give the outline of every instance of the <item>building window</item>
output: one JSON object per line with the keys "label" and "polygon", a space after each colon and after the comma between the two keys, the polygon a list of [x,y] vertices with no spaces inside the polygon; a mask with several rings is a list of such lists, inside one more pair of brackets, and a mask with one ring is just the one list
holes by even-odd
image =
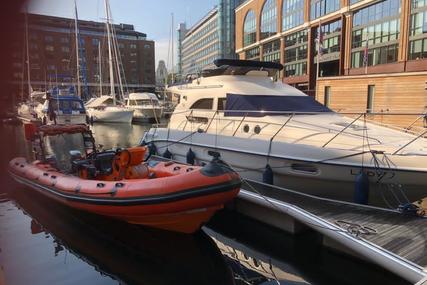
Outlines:
{"label": "building window", "polygon": [[151,49],[151,45],[149,44],[145,44],[144,47],[146,49]]}
{"label": "building window", "polygon": [[55,70],[56,69],[55,65],[47,65],[47,70]]}
{"label": "building window", "polygon": [[367,105],[367,109],[366,111],[367,113],[371,113],[373,112],[375,88],[375,85],[368,85]]}
{"label": "building window", "polygon": [[137,55],[137,53],[130,53],[131,58],[132,57],[136,57]]}
{"label": "building window", "polygon": [[318,58],[320,63],[319,70],[319,76],[335,76],[339,75],[339,63],[341,40],[341,28],[342,22],[343,21],[339,20],[331,23],[322,24],[322,26],[317,28],[315,32],[315,38],[319,40],[319,34],[321,29],[322,37],[322,41],[320,44],[320,54],[317,58],[317,54],[319,50],[319,42],[320,41],[316,40],[316,46],[314,54],[314,63],[317,64]]}
{"label": "building window", "polygon": [[330,88],[331,90],[330,86],[325,86],[324,89],[324,105],[327,107],[331,106],[330,105],[330,97],[331,95]]}
{"label": "building window", "polygon": [[260,49],[259,47],[255,47],[255,48],[250,49],[245,52],[245,59],[250,60],[259,60],[260,58]]}
{"label": "building window", "polygon": [[61,37],[60,40],[61,43],[69,43],[69,38]]}
{"label": "building window", "polygon": [[70,51],[69,47],[65,46],[62,46],[61,49],[63,52],[67,52],[68,53]]}
{"label": "building window", "polygon": [[303,30],[285,37],[285,77],[295,76],[299,76],[307,74],[307,61],[308,39],[308,30]]}
{"label": "building window", "polygon": [[249,10],[245,17],[243,31],[243,45],[246,46],[256,42],[256,18],[255,13],[253,10]]}
{"label": "building window", "polygon": [[38,50],[38,45],[35,43],[30,43],[29,46],[31,50]]}
{"label": "building window", "polygon": [[51,45],[46,45],[45,48],[46,52],[47,51],[53,52],[54,51],[54,47]]}
{"label": "building window", "polygon": [[361,1],[363,0],[350,0],[350,5],[354,4]]}
{"label": "building window", "polygon": [[310,19],[312,20],[320,17],[330,13],[336,11],[340,8],[340,0],[311,0],[310,13]]}
{"label": "building window", "polygon": [[411,7],[410,32],[408,58],[411,60],[416,60],[420,59],[427,58],[427,0],[413,0]]}
{"label": "building window", "polygon": [[282,31],[285,31],[295,27],[304,23],[304,0],[285,0],[283,1],[282,12]]}
{"label": "building window", "polygon": [[266,0],[263,6],[261,16],[261,31],[260,38],[263,39],[267,38],[277,33],[277,1],[275,0]]}
{"label": "building window", "polygon": [[53,37],[51,36],[46,36],[44,37],[45,41],[46,42],[53,42]]}
{"label": "building window", "polygon": [[366,65],[370,66],[380,64],[391,63],[397,61],[398,44],[400,25],[400,0],[386,0],[359,10],[354,14],[353,20],[352,43],[352,68],[358,68]]}
{"label": "building window", "polygon": [[280,62],[280,40],[276,40],[274,41],[273,41],[263,45],[263,61],[278,62]]}
{"label": "building window", "polygon": [[136,49],[137,48],[136,44],[130,44],[130,48],[132,49]]}
{"label": "building window", "polygon": [[99,45],[100,40],[96,38],[92,38],[92,45],[97,46]]}

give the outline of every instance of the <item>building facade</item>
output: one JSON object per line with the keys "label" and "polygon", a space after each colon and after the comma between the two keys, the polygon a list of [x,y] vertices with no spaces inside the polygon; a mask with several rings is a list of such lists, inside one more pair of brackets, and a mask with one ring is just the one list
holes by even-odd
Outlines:
{"label": "building facade", "polygon": [[[64,84],[76,85],[77,79],[76,44],[74,19],[63,18],[32,14],[28,14],[28,43],[31,85],[34,90],[44,90],[50,86]],[[112,54],[119,59],[120,69],[123,83],[128,90],[145,88],[154,90],[155,78],[154,42],[146,39],[146,34],[135,31],[133,25],[121,24],[113,26],[117,43],[117,52]],[[79,20],[80,47],[79,51],[80,79],[82,89],[87,86],[88,95],[93,96],[99,93],[100,80],[101,78],[104,94],[109,92],[109,85],[108,47],[105,23]],[[16,49],[12,55],[14,61],[12,69],[15,83],[27,80],[26,54],[25,39],[16,43]],[[118,75],[115,70],[115,82],[118,87]]]}
{"label": "building facade", "polygon": [[[236,8],[236,51],[241,59],[249,59],[280,62],[285,66],[281,74],[284,82],[299,88],[335,110],[361,112],[427,112],[427,0],[248,0]],[[401,125],[409,123],[411,119],[407,118]]]}
{"label": "building facade", "polygon": [[160,60],[157,67],[156,72],[156,85],[159,86],[164,86],[166,82],[168,75],[168,74],[165,62],[164,60]]}
{"label": "building facade", "polygon": [[234,41],[235,37],[235,24],[234,9],[240,4],[241,0],[220,0],[217,6],[213,9],[188,30],[184,24],[180,24],[178,31],[178,74],[185,76],[188,74],[194,74],[199,72],[205,68],[213,67],[213,61],[218,58],[236,58]]}

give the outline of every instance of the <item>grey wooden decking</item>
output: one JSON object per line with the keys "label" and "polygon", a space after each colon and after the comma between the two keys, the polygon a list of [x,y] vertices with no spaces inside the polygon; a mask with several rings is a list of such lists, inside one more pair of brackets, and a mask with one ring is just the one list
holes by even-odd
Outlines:
{"label": "grey wooden decking", "polygon": [[[356,224],[374,229],[377,233],[364,235],[362,233],[359,237],[372,243],[386,250],[402,257],[423,268],[427,268],[427,218],[405,216],[396,211],[390,210],[344,203],[322,199],[305,195],[281,188],[267,185],[250,181],[250,187],[244,182],[242,186],[243,189],[294,205],[311,213],[325,220],[335,224],[340,221]],[[342,230],[347,230],[344,226]]]}

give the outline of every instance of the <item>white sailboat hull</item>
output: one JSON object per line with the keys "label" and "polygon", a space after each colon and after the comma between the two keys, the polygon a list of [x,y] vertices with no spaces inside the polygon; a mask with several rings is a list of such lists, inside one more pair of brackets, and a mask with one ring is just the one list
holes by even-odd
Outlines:
{"label": "white sailboat hull", "polygon": [[99,122],[122,123],[131,123],[133,116],[134,111],[125,108],[110,106],[100,109],[102,108],[87,108],[87,112],[89,116],[89,118],[95,122]]}
{"label": "white sailboat hull", "polygon": [[[356,175],[360,172],[363,167],[369,178],[370,183],[369,204],[384,207],[395,207],[408,201],[412,202],[427,196],[427,156],[411,155],[392,155],[376,154],[381,165],[375,165],[373,156],[370,152],[362,154],[358,151],[344,150],[329,148],[322,149],[307,145],[273,142],[270,153],[268,156],[269,141],[256,139],[244,139],[236,137],[202,133],[193,133],[186,131],[169,130],[169,135],[167,129],[153,129],[144,136],[145,142],[153,142],[161,156],[167,148],[173,155],[173,159],[185,162],[187,153],[190,147],[195,154],[197,163],[206,163],[213,158],[207,154],[210,149],[219,152],[222,160],[228,163],[239,172],[242,177],[262,181],[266,164],[272,167],[274,175],[274,184],[283,187],[309,194],[344,201],[354,201]],[[387,159],[391,165],[387,164]]]}

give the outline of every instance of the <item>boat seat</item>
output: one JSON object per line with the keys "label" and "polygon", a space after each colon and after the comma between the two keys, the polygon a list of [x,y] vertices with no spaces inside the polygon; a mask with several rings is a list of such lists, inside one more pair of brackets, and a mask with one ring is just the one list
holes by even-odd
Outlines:
{"label": "boat seat", "polygon": [[95,167],[99,175],[108,175],[112,174],[113,170],[113,162],[116,156],[116,152],[114,151],[107,151],[105,152],[97,153],[95,158],[93,161]]}
{"label": "boat seat", "polygon": [[97,171],[96,166],[92,165],[91,161],[86,159],[81,159],[83,160],[76,160],[72,161],[72,172],[74,173],[78,173],[81,178],[91,179],[96,177],[96,173]]}
{"label": "boat seat", "polygon": [[140,164],[144,161],[144,158],[147,148],[146,146],[139,146],[141,147],[136,147],[128,148],[127,150],[129,151],[130,155],[130,159],[129,166],[136,166]]}

